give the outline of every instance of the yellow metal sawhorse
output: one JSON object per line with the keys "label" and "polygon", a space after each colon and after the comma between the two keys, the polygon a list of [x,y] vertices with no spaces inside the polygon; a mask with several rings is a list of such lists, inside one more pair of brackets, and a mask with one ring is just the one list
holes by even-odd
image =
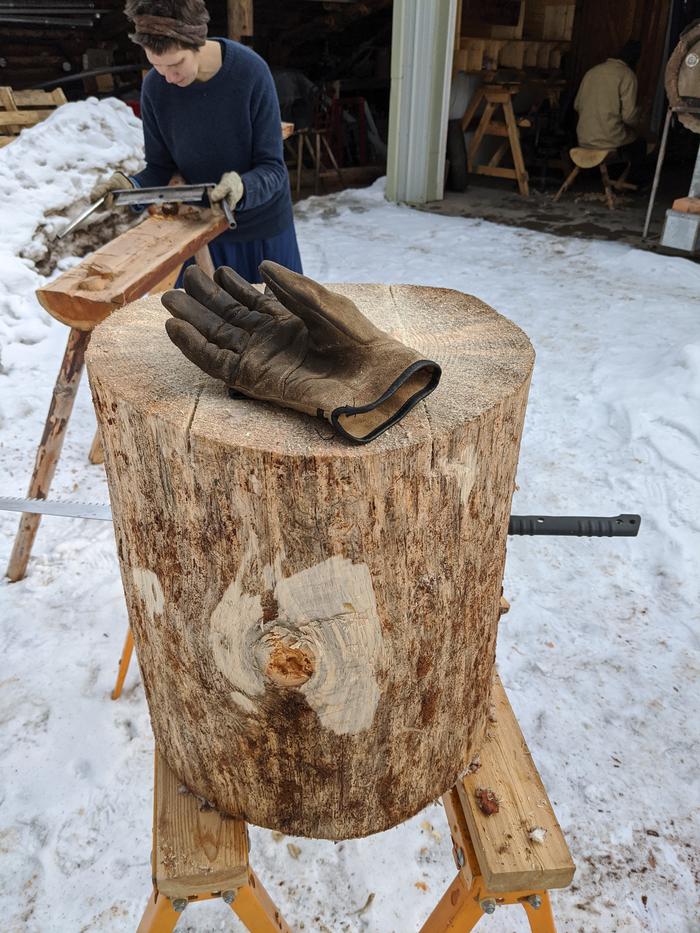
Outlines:
{"label": "yellow metal sawhorse", "polygon": [[252,933],[292,933],[249,864],[249,847],[246,821],[224,816],[190,793],[184,792],[178,780],[160,753],[156,752],[154,792],[152,867],[153,890],[136,933],[172,933],[187,904],[220,896]]}
{"label": "yellow metal sawhorse", "polygon": [[548,890],[568,886],[573,878],[575,866],[545,789],[500,680],[496,674],[492,688],[492,718],[476,765],[442,799],[451,830],[457,875],[422,928],[420,933],[468,933],[485,914],[492,914],[499,906],[520,905],[526,912],[532,933],[556,933]]}
{"label": "yellow metal sawhorse", "polygon": [[[493,711],[478,763],[442,798],[451,832],[457,874],[419,933],[468,933],[483,917],[506,905],[520,905],[526,912],[532,933],[556,933],[548,890],[570,885],[575,868],[559,824],[498,676],[494,678],[492,697]],[[187,903],[221,896],[252,933],[292,933],[249,865],[247,827],[243,820],[223,816],[183,790],[164,759],[157,754],[154,798],[153,891],[137,933],[171,933]]]}

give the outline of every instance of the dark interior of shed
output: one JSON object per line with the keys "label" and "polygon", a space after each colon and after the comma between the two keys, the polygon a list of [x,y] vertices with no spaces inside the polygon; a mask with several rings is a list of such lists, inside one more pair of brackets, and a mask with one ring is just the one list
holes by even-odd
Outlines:
{"label": "dark interior of shed", "polygon": [[[700,15],[700,0],[476,0],[458,0],[451,117],[459,116],[479,85],[501,84],[513,87],[512,102],[529,183],[527,198],[520,195],[515,181],[487,171],[501,142],[482,140],[486,172],[472,170],[464,183],[453,184],[454,158],[448,167],[445,199],[429,208],[508,222],[525,223],[559,232],[638,238],[640,216],[646,209],[648,191],[644,188],[620,196],[616,211],[609,211],[601,198],[600,181],[594,172],[582,173],[567,196],[554,205],[551,200],[570,167],[566,154],[575,141],[575,116],[571,105],[582,76],[591,66],[615,55],[628,38],[641,40],[641,56],[637,70],[644,135],[649,142],[651,169],[667,106],[663,85],[664,67],[683,29]],[[314,171],[313,146],[302,148],[301,194],[370,182],[385,171],[389,106],[392,0],[299,0],[295,2],[208,0],[211,35],[235,35],[235,8],[252,10],[251,28],[239,37],[266,59],[276,79],[284,120],[322,132],[329,144],[331,158],[322,147],[318,173]],[[62,86],[69,99],[116,94],[136,108],[145,58],[131,42],[121,0],[0,0],[0,84],[17,88]],[[671,128],[653,224],[674,198],[686,194],[700,137],[674,119]],[[507,145],[496,165],[510,169],[514,163]],[[298,152],[291,144],[288,151],[292,179]],[[467,146],[474,133],[474,124],[466,135]]]}

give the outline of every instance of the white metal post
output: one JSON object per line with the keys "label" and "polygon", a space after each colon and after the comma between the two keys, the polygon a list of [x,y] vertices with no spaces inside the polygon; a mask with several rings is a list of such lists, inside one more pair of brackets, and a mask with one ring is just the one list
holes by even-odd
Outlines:
{"label": "white metal post", "polygon": [[454,41],[457,0],[394,0],[391,71],[391,87],[388,144],[386,196],[388,200],[421,203],[442,198],[443,192],[447,127]]}

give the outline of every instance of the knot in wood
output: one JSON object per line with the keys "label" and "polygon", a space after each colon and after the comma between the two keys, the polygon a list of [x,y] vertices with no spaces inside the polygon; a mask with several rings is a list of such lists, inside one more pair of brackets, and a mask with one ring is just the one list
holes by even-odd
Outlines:
{"label": "knot in wood", "polygon": [[278,634],[271,634],[266,637],[264,647],[267,656],[264,671],[267,678],[282,687],[299,687],[308,681],[314,672],[315,667],[313,655],[309,651],[307,647],[300,644],[294,635],[283,636]]}

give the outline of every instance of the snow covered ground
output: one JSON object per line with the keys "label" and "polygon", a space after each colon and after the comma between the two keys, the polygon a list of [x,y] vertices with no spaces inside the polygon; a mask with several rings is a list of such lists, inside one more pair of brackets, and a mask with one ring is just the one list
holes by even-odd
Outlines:
{"label": "snow covered ground", "polygon": [[[638,539],[510,539],[504,589],[513,609],[500,622],[498,666],[577,863],[575,883],[552,897],[560,931],[687,933],[700,930],[697,892],[700,717],[698,708],[700,505],[700,266],[611,243],[565,239],[478,221],[437,216],[385,203],[381,181],[371,188],[303,202],[297,206],[297,227],[306,273],[322,281],[404,282],[452,287],[475,294],[523,327],[538,352],[521,454],[514,513],[599,514],[639,511],[644,519]],[[47,518],[41,524],[26,580],[0,585],[0,929],[11,932],[133,931],[150,893],[152,735],[137,666],[132,666],[121,701],[109,700],[127,622],[111,529],[103,523]],[[68,105],[0,153],[0,185],[9,198],[0,218],[0,495],[23,495],[68,332],[39,308],[33,293],[51,264],[50,231],[78,212],[102,166],[135,168],[140,157],[139,124],[121,104],[95,101]],[[417,929],[454,875],[447,824],[441,808],[434,806],[386,834],[341,844],[275,838],[269,831],[251,829],[253,864],[292,927],[309,931],[403,933]],[[106,502],[103,469],[86,463],[95,423],[86,383],[80,391],[52,496]],[[241,926],[222,902],[191,906],[178,924],[178,931],[240,930]],[[526,931],[523,911],[505,907],[479,925],[493,933]],[[18,517],[0,513],[0,569],[6,567]],[[63,248],[62,269],[75,262]]]}

